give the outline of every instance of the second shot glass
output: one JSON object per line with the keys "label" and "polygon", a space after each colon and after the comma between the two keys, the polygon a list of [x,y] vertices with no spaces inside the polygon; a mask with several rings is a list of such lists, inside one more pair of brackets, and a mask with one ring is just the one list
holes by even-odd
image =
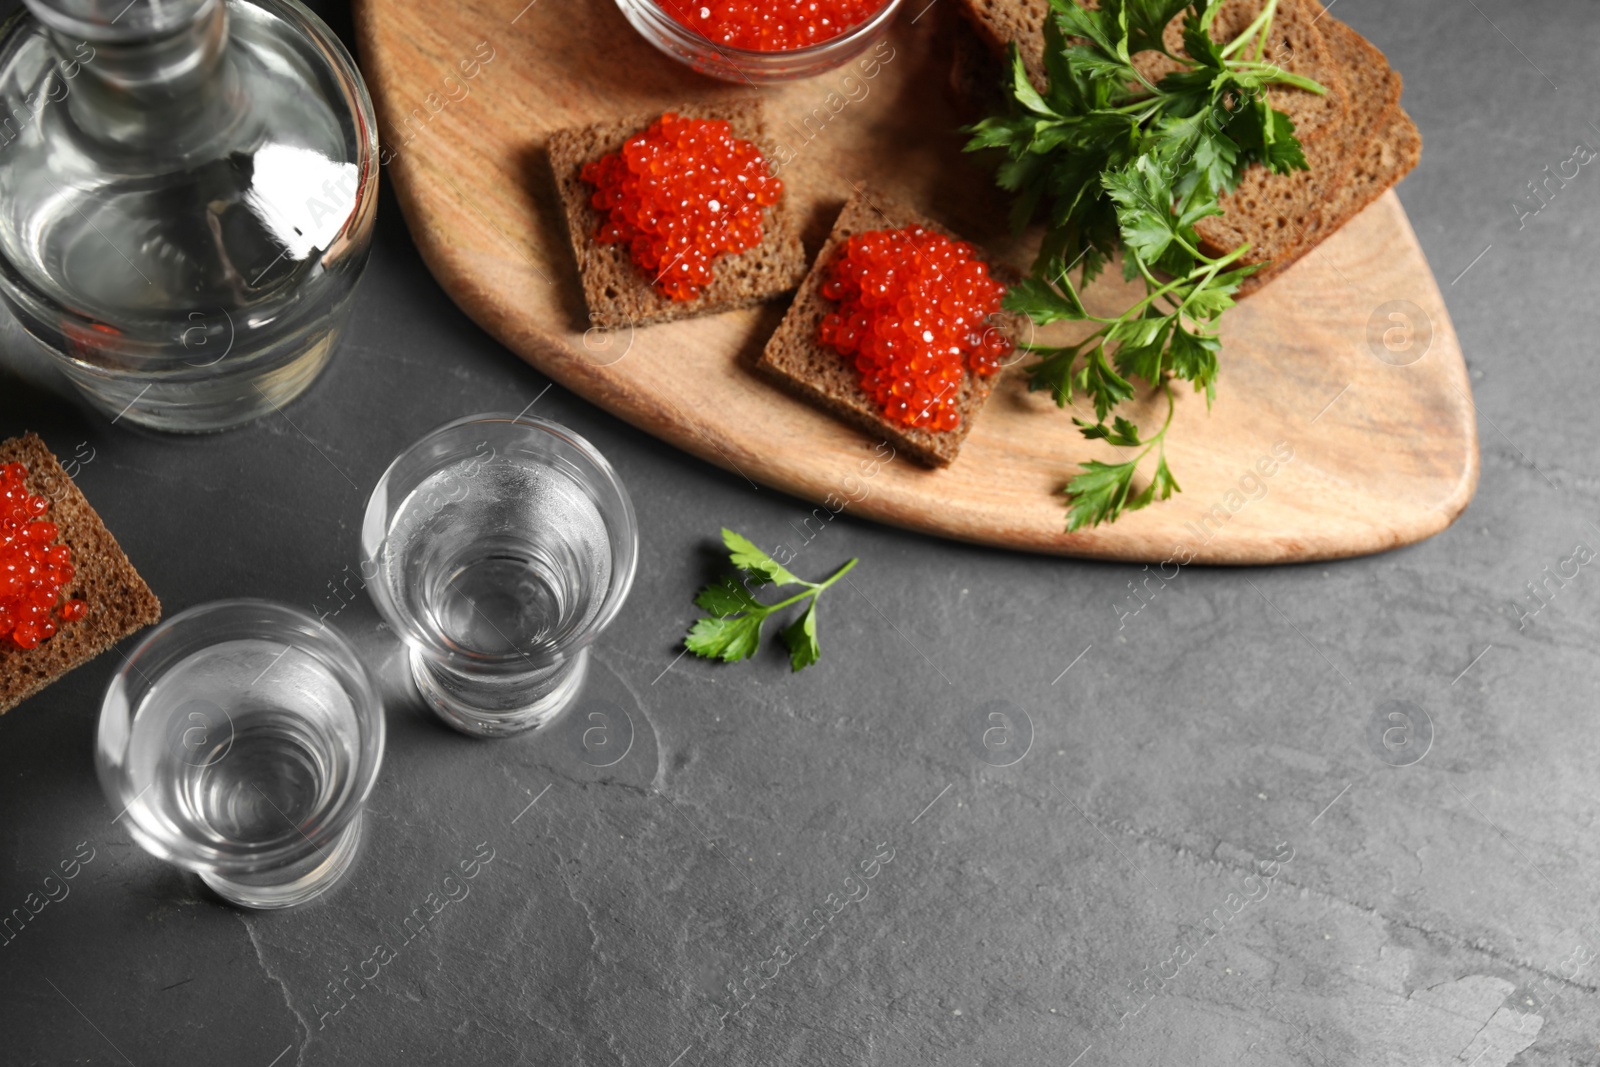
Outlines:
{"label": "second shot glass", "polygon": [[153,855],[196,873],[222,898],[249,908],[283,908],[303,903],[331,888],[349,869],[359,848],[364,804],[375,783],[384,750],[385,725],[381,701],[354,649],[344,638],[298,609],[260,600],[228,600],[193,607],[158,625],[143,639],[114,676],[102,703],[96,738],[96,764],[106,796],[137,843]]}
{"label": "second shot glass", "polygon": [[588,647],[617,614],[631,586],[637,562],[637,524],[629,496],[609,463],[586,440],[564,427],[538,417],[486,414],[456,420],[430,433],[396,458],[371,494],[362,526],[363,572],[378,610],[409,647],[412,676],[431,707],[445,722],[470,735],[501,738],[547,724],[576,698],[586,677]]}

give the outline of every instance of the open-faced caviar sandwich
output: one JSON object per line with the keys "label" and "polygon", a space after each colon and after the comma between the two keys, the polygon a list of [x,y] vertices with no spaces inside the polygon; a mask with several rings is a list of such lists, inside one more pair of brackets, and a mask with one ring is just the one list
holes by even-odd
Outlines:
{"label": "open-faced caviar sandwich", "polygon": [[104,651],[121,638],[160,619],[160,604],[69,476],[37,435],[29,434],[0,443],[0,714],[6,711],[66,673]]}
{"label": "open-faced caviar sandwich", "polygon": [[719,312],[772,300],[794,289],[806,272],[804,252],[785,206],[782,180],[772,171],[759,98],[688,107],[555,133],[548,147],[592,324],[617,329]]}
{"label": "open-faced caviar sandwich", "polygon": [[990,395],[997,371],[1013,359],[1018,318],[1000,310],[1006,288],[977,249],[906,207],[864,188],[844,206],[831,234],[780,327],[768,343],[757,365],[765,376],[931,467],[951,464],[978,413]]}

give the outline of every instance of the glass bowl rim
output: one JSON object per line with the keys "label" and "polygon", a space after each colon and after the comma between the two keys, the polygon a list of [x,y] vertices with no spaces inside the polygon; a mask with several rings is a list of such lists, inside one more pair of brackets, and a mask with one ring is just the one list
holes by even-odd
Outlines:
{"label": "glass bowl rim", "polygon": [[633,9],[679,39],[679,43],[701,48],[709,47],[734,66],[747,59],[753,66],[773,64],[778,62],[824,56],[831,50],[843,51],[886,26],[898,11],[904,0],[887,0],[873,16],[831,38],[795,49],[769,50],[750,49],[718,43],[673,18],[658,0],[616,0],[620,4]]}

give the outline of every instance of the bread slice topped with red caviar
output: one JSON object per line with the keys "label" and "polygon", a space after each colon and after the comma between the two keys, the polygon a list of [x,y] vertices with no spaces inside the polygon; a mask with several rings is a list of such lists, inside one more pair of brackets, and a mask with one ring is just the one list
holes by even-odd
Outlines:
{"label": "bread slice topped with red caviar", "polygon": [[159,602],[63,468],[38,436],[30,433],[0,443],[0,714],[5,712],[65,674],[103,652],[125,636],[157,621],[162,613]]}
{"label": "bread slice topped with red caviar", "polygon": [[697,105],[554,133],[548,149],[592,324],[609,330],[721,312],[772,300],[794,290],[806,273],[806,259],[773,164],[774,148],[767,139],[761,100],[753,98]]}
{"label": "bread slice topped with red caviar", "polygon": [[949,466],[991,392],[999,370],[1014,361],[1019,317],[999,311],[1006,286],[978,249],[906,207],[863,188],[845,206],[790,310],[756,363],[760,374],[927,466]]}

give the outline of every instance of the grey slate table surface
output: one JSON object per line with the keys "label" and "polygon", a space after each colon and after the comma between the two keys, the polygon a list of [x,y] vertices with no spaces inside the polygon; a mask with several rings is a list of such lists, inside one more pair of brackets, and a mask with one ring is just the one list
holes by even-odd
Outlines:
{"label": "grey slate table surface", "polygon": [[[422,267],[389,194],[347,342],[316,390],[278,417],[221,437],[165,439],[107,423],[69,395],[8,321],[0,338],[0,437],[32,428],[81,466],[77,480],[171,612],[217,598],[252,594],[328,611],[357,561],[357,522],[368,490],[393,454],[427,428],[465,412],[533,408],[594,440],[632,488],[642,526],[642,567],[627,610],[598,646],[588,710],[607,709],[627,756],[604,768],[565,732],[495,743],[462,738],[424,714],[395,674],[397,645],[360,595],[335,620],[387,674],[391,736],[361,859],[333,895],[289,914],[241,913],[133,846],[95,783],[90,748],[98,698],[119,657],[107,654],[0,720],[0,911],[20,907],[61,860],[92,853],[69,886],[0,950],[0,1060],[9,1063],[702,1065],[1600,1064],[1600,843],[1596,839],[1600,574],[1569,561],[1600,542],[1600,430],[1593,356],[1600,174],[1586,165],[1533,217],[1528,185],[1600,138],[1600,19],[1592,2],[1343,0],[1335,10],[1388,52],[1428,147],[1400,193],[1448,299],[1472,373],[1484,452],[1479,496],[1455,527],[1425,544],[1371,559],[1260,571],[1186,570],[1134,616],[1128,596],[1141,568],[1037,558],[926,539],[838,516],[805,549],[805,566],[820,571],[859,555],[856,583],[824,604],[822,664],[793,677],[776,649],[731,669],[676,657],[721,524],[792,545],[808,506],[677,453],[548,383],[459,314]],[[1012,756],[982,755],[995,701],[1010,711]],[[469,883],[443,882],[460,861],[493,852]],[[348,36],[345,11],[321,9]]]}

